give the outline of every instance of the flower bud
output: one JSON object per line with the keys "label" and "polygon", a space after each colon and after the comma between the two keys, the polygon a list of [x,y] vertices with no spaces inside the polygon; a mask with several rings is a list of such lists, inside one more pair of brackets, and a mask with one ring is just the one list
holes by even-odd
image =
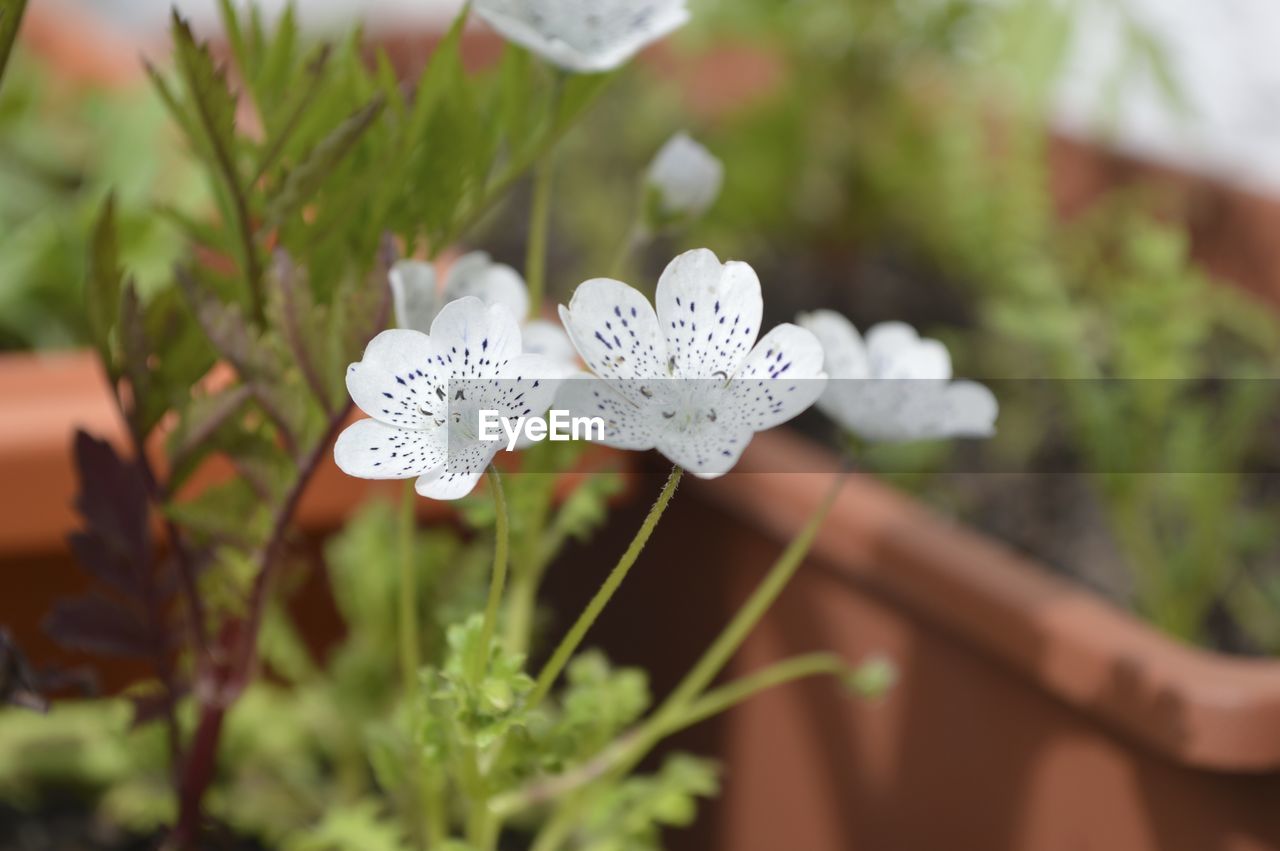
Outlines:
{"label": "flower bud", "polygon": [[724,166],[710,151],[684,133],[678,133],[669,140],[658,153],[649,168],[646,181],[647,195],[646,222],[652,230],[660,230],[670,226],[689,222],[703,216],[713,205],[721,190],[724,178]]}

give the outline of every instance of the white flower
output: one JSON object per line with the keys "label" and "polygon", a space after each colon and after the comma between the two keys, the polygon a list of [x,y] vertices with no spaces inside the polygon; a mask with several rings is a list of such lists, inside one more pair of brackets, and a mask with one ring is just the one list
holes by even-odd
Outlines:
{"label": "white flower", "polygon": [[685,0],[476,0],[474,10],[506,38],[531,50],[556,66],[579,73],[593,73],[613,70],[626,62],[644,47],[664,37],[684,24],[689,18]]}
{"label": "white flower", "polygon": [[995,431],[998,404],[990,389],[973,381],[951,381],[952,370],[949,352],[939,340],[921,339],[913,327],[896,321],[872,326],[864,341],[854,326],[841,314],[824,310],[800,316],[797,322],[820,338],[826,354],[825,367],[831,379],[817,406],[844,428],[869,441],[893,442],[960,437],[990,437]]}
{"label": "white flower", "polygon": [[394,265],[389,275],[397,327],[427,333],[443,306],[460,298],[477,297],[488,306],[503,305],[521,321],[524,353],[543,355],[555,364],[555,370],[546,377],[565,377],[578,370],[573,348],[562,328],[556,323],[538,319],[525,321],[529,311],[529,298],[526,284],[518,272],[509,266],[494,262],[487,253],[478,251],[463,255],[454,262],[446,274],[443,289],[438,285],[436,268],[433,264],[412,260],[401,260]]}
{"label": "white flower", "polygon": [[759,280],[750,266],[739,262],[721,263],[712,251],[701,249],[678,256],[662,274],[656,290],[656,311],[639,291],[609,278],[588,281],[577,288],[568,308],[561,307],[561,318],[580,355],[598,378],[565,381],[558,401],[578,416],[600,416],[606,421],[604,443],[620,448],[639,450],[656,448],[670,460],[704,479],[723,475],[733,467],[755,432],[775,427],[810,407],[825,387],[822,347],[814,334],[789,323],[777,327],[757,342],[763,307]]}
{"label": "white flower", "polygon": [[555,366],[539,355],[522,354],[521,327],[505,305],[487,306],[475,297],[466,297],[446,305],[431,324],[429,334],[407,329],[386,330],[369,343],[362,360],[348,368],[347,385],[354,402],[373,418],[356,421],[341,434],[335,446],[335,461],[346,474],[367,479],[417,479],[416,491],[423,496],[440,500],[456,499],[469,494],[500,448],[503,441],[481,441],[478,436],[479,411],[490,410],[511,418],[542,414],[550,405],[558,382],[551,378]]}
{"label": "white flower", "polygon": [[660,224],[674,220],[699,218],[709,210],[720,193],[724,179],[724,166],[708,149],[684,133],[677,133],[661,148],[649,168],[646,182],[657,208],[651,216]]}

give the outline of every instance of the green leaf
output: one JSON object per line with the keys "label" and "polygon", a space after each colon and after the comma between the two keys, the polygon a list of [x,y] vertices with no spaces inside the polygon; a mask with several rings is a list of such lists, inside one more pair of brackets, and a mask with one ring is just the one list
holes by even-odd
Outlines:
{"label": "green leaf", "polygon": [[412,851],[412,846],[394,820],[384,810],[384,804],[371,800],[361,800],[350,803],[333,805],[326,808],[320,823],[307,833],[291,838],[285,845],[285,851]]}
{"label": "green leaf", "polygon": [[251,391],[246,385],[239,384],[214,393],[195,397],[181,412],[177,426],[169,437],[167,453],[170,465],[170,488],[176,488],[180,485],[211,448],[218,432],[229,425],[251,399]]}
{"label": "green leaf", "polygon": [[25,10],[27,0],[0,0],[0,81],[2,81]]}
{"label": "green leaf", "polygon": [[112,356],[110,344],[111,334],[117,323],[120,306],[123,274],[120,266],[114,196],[108,196],[101,209],[93,232],[85,297],[91,337],[110,375],[118,376],[119,368]]}
{"label": "green leaf", "polygon": [[170,518],[187,530],[202,538],[233,544],[247,550],[261,544],[267,537],[268,516],[263,508],[261,495],[242,477],[226,483],[207,488],[199,495],[191,500],[166,506],[165,511]]}
{"label": "green leaf", "polygon": [[184,129],[193,134],[190,141],[211,163],[223,196],[222,207],[236,230],[240,269],[243,275],[252,314],[256,322],[261,319],[264,308],[261,286],[261,265],[247,190],[237,162],[237,142],[235,130],[236,99],[228,84],[225,71],[216,65],[207,45],[196,41],[188,23],[175,9],[172,14],[172,37],[177,65],[189,98],[191,121],[184,124]]}
{"label": "green leaf", "polygon": [[218,353],[235,367],[240,374],[247,379],[276,376],[276,362],[258,331],[252,327],[237,305],[224,302],[186,270],[180,268],[174,273],[180,289],[199,325]]}
{"label": "green leaf", "polygon": [[298,166],[291,170],[267,208],[265,215],[267,226],[277,226],[290,217],[298,214],[320,189],[333,171],[377,119],[384,107],[384,100],[378,98],[356,111],[312,149]]}
{"label": "green leaf", "polygon": [[135,434],[146,436],[160,419],[166,410],[165,400],[154,393],[153,381],[149,363],[150,353],[153,349],[147,335],[144,311],[133,282],[127,282],[124,287],[120,305],[119,325],[123,375],[127,378],[131,389],[130,412],[131,425]]}

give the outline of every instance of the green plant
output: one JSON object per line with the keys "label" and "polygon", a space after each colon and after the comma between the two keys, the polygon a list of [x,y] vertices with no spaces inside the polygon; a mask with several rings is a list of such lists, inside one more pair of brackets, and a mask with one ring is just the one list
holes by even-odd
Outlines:
{"label": "green plant", "polygon": [[[783,681],[833,674],[866,692],[868,679],[830,653],[797,658],[723,686],[712,682],[803,560],[841,484],[674,693],[652,709],[644,672],[613,668],[598,653],[578,653],[589,629],[635,564],[687,469],[704,476],[726,473],[753,433],[795,416],[823,390],[822,349],[811,334],[788,324],[756,341],[762,307],[758,280],[745,264],[722,265],[709,250],[682,255],[658,287],[658,309],[616,280],[584,284],[565,315],[572,344],[605,381],[624,358],[603,358],[591,347],[623,348],[621,326],[610,343],[594,328],[603,321],[656,328],[673,294],[721,293],[690,316],[714,327],[706,341],[669,337],[670,359],[630,349],[646,383],[675,377],[710,383],[699,396],[682,393],[676,414],[644,386],[628,427],[662,434],[649,442],[678,462],[636,538],[539,670],[528,669],[542,576],[565,543],[599,526],[617,480],[598,472],[558,497],[560,477],[578,464],[581,448],[548,443],[524,453],[525,470],[504,476],[466,418],[483,401],[522,417],[545,409],[562,375],[538,371],[552,362],[524,348],[534,322],[511,311],[489,288],[512,271],[472,254],[457,297],[421,330],[384,329],[428,269],[395,263],[399,251],[435,258],[470,232],[528,170],[534,172],[523,302],[535,318],[543,303],[555,146],[611,77],[564,72],[615,68],[644,42],[684,21],[683,3],[672,0],[662,16],[615,16],[621,48],[605,43],[572,5],[528,24],[569,27],[546,41],[513,31],[560,68],[549,68],[523,49],[508,48],[495,68],[468,73],[461,62],[464,10],[413,86],[402,86],[383,55],[366,64],[359,32],[338,45],[304,46],[290,12],[269,32],[254,8],[243,15],[221,3],[226,40],[242,92],[177,12],[173,17],[174,69],[147,72],[207,185],[209,205],[166,204],[143,216],[178,233],[171,275],[144,287],[122,251],[122,202],[107,197],[90,232],[83,321],[128,428],[129,452],[82,433],[75,444],[82,526],[71,542],[92,586],[49,612],[47,629],[66,646],[143,662],[152,673],[118,701],[55,714],[15,733],[14,749],[64,734],[73,746],[30,774],[83,781],[117,822],[165,834],[165,848],[201,848],[212,816],[285,848],[496,848],[510,825],[536,848],[658,848],[663,827],[689,823],[698,799],[716,792],[715,769],[704,760],[675,755],[653,776],[635,769],[662,739]],[[418,529],[411,488],[396,507],[371,505],[329,547],[330,578],[350,633],[324,665],[311,658],[285,604],[290,581],[305,569],[291,524],[301,497],[335,437],[338,464],[370,478],[416,478],[418,494],[457,500],[486,475],[487,489],[459,504],[470,533]],[[658,223],[667,228],[704,210],[716,188],[706,183],[691,206]],[[589,296],[592,287],[628,299],[630,320]],[[504,29],[504,4],[479,3],[476,10]],[[347,394],[375,417],[341,430],[353,406]],[[701,151],[700,168],[719,167]]]}

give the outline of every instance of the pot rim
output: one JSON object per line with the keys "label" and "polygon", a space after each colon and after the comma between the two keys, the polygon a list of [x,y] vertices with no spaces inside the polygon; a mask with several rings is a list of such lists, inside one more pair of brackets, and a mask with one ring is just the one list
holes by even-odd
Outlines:
{"label": "pot rim", "polygon": [[[934,625],[1058,699],[1175,762],[1202,769],[1255,773],[1280,771],[1280,661],[1234,657],[1179,643],[1087,590],[1050,573],[1049,569],[994,539],[942,517],[906,495],[865,475],[851,474],[815,543],[809,563],[907,610],[914,618]],[[701,495],[783,544],[803,527],[834,481],[835,473],[785,473],[778,470],[838,470],[837,455],[797,434],[780,429],[756,436],[735,471],[722,479],[695,482]]]}

